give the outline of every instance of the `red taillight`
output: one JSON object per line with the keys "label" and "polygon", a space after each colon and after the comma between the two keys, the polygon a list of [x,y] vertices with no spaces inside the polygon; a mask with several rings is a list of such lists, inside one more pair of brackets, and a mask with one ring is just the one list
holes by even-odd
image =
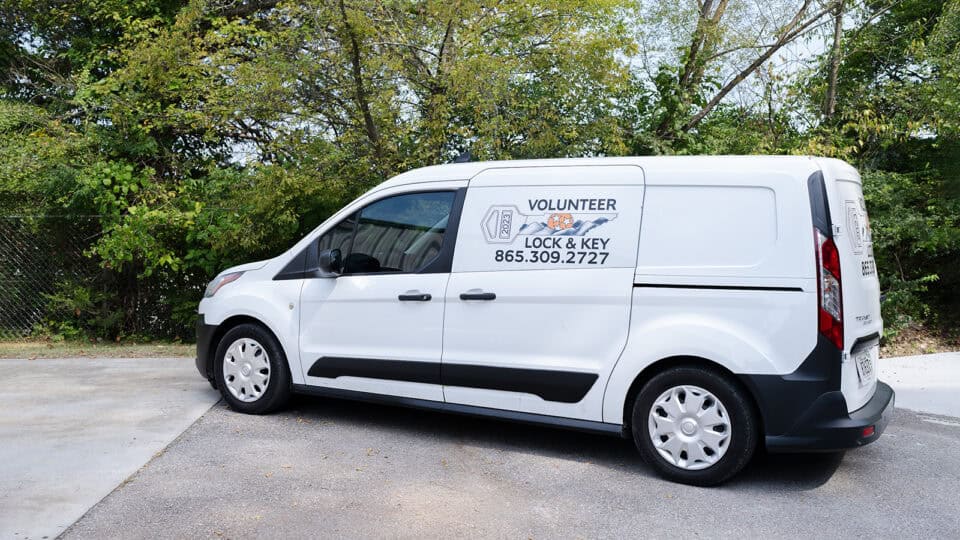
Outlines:
{"label": "red taillight", "polygon": [[837,348],[843,349],[842,289],[839,252],[833,239],[826,236],[819,230],[815,228],[814,232],[816,249],[818,288],[819,305],[818,326],[820,333],[827,337]]}
{"label": "red taillight", "polygon": [[862,429],[862,437],[864,438],[869,437],[875,434],[875,426],[871,425]]}
{"label": "red taillight", "polygon": [[840,266],[839,253],[833,239],[824,237],[821,233],[823,240],[820,246],[822,261],[822,266],[839,280],[841,275],[840,272]]}

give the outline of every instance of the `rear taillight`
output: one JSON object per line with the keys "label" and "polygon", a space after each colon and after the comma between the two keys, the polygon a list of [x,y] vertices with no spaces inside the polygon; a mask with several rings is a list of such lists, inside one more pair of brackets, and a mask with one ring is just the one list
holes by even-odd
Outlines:
{"label": "rear taillight", "polygon": [[816,248],[819,306],[818,325],[820,333],[827,337],[837,348],[843,349],[843,317],[839,252],[833,239],[825,236],[819,229],[814,228]]}

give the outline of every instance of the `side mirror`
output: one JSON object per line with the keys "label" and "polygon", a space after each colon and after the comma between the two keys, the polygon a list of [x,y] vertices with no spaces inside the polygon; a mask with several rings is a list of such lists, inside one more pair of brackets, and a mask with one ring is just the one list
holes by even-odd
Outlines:
{"label": "side mirror", "polygon": [[319,252],[318,257],[318,268],[322,277],[337,277],[342,271],[342,258],[340,249],[327,249]]}

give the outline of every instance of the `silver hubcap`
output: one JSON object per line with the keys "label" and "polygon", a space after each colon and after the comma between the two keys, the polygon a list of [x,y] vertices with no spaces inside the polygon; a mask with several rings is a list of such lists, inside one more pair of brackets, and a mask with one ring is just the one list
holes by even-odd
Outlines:
{"label": "silver hubcap", "polygon": [[713,394],[697,386],[684,385],[674,387],[662,393],[654,402],[649,413],[649,436],[658,453],[671,464],[686,470],[701,470],[711,466],[721,459],[728,449],[731,432],[731,425],[728,414],[723,405]]}
{"label": "silver hubcap", "polygon": [[268,356],[264,348],[255,340],[248,338],[242,338],[233,342],[227,349],[223,363],[223,373],[225,385],[233,397],[244,402],[253,402],[260,398],[266,390],[270,379],[270,365]]}

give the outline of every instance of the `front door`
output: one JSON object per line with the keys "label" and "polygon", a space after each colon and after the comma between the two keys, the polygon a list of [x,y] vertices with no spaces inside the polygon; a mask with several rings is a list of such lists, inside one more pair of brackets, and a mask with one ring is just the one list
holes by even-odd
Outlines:
{"label": "front door", "polygon": [[386,196],[371,202],[324,233],[319,240],[319,249],[341,249],[344,271],[339,277],[306,279],[301,293],[300,358],[306,384],[347,390],[443,401],[440,373],[444,298],[456,229],[449,231],[448,226],[458,195],[457,190],[438,190]]}

